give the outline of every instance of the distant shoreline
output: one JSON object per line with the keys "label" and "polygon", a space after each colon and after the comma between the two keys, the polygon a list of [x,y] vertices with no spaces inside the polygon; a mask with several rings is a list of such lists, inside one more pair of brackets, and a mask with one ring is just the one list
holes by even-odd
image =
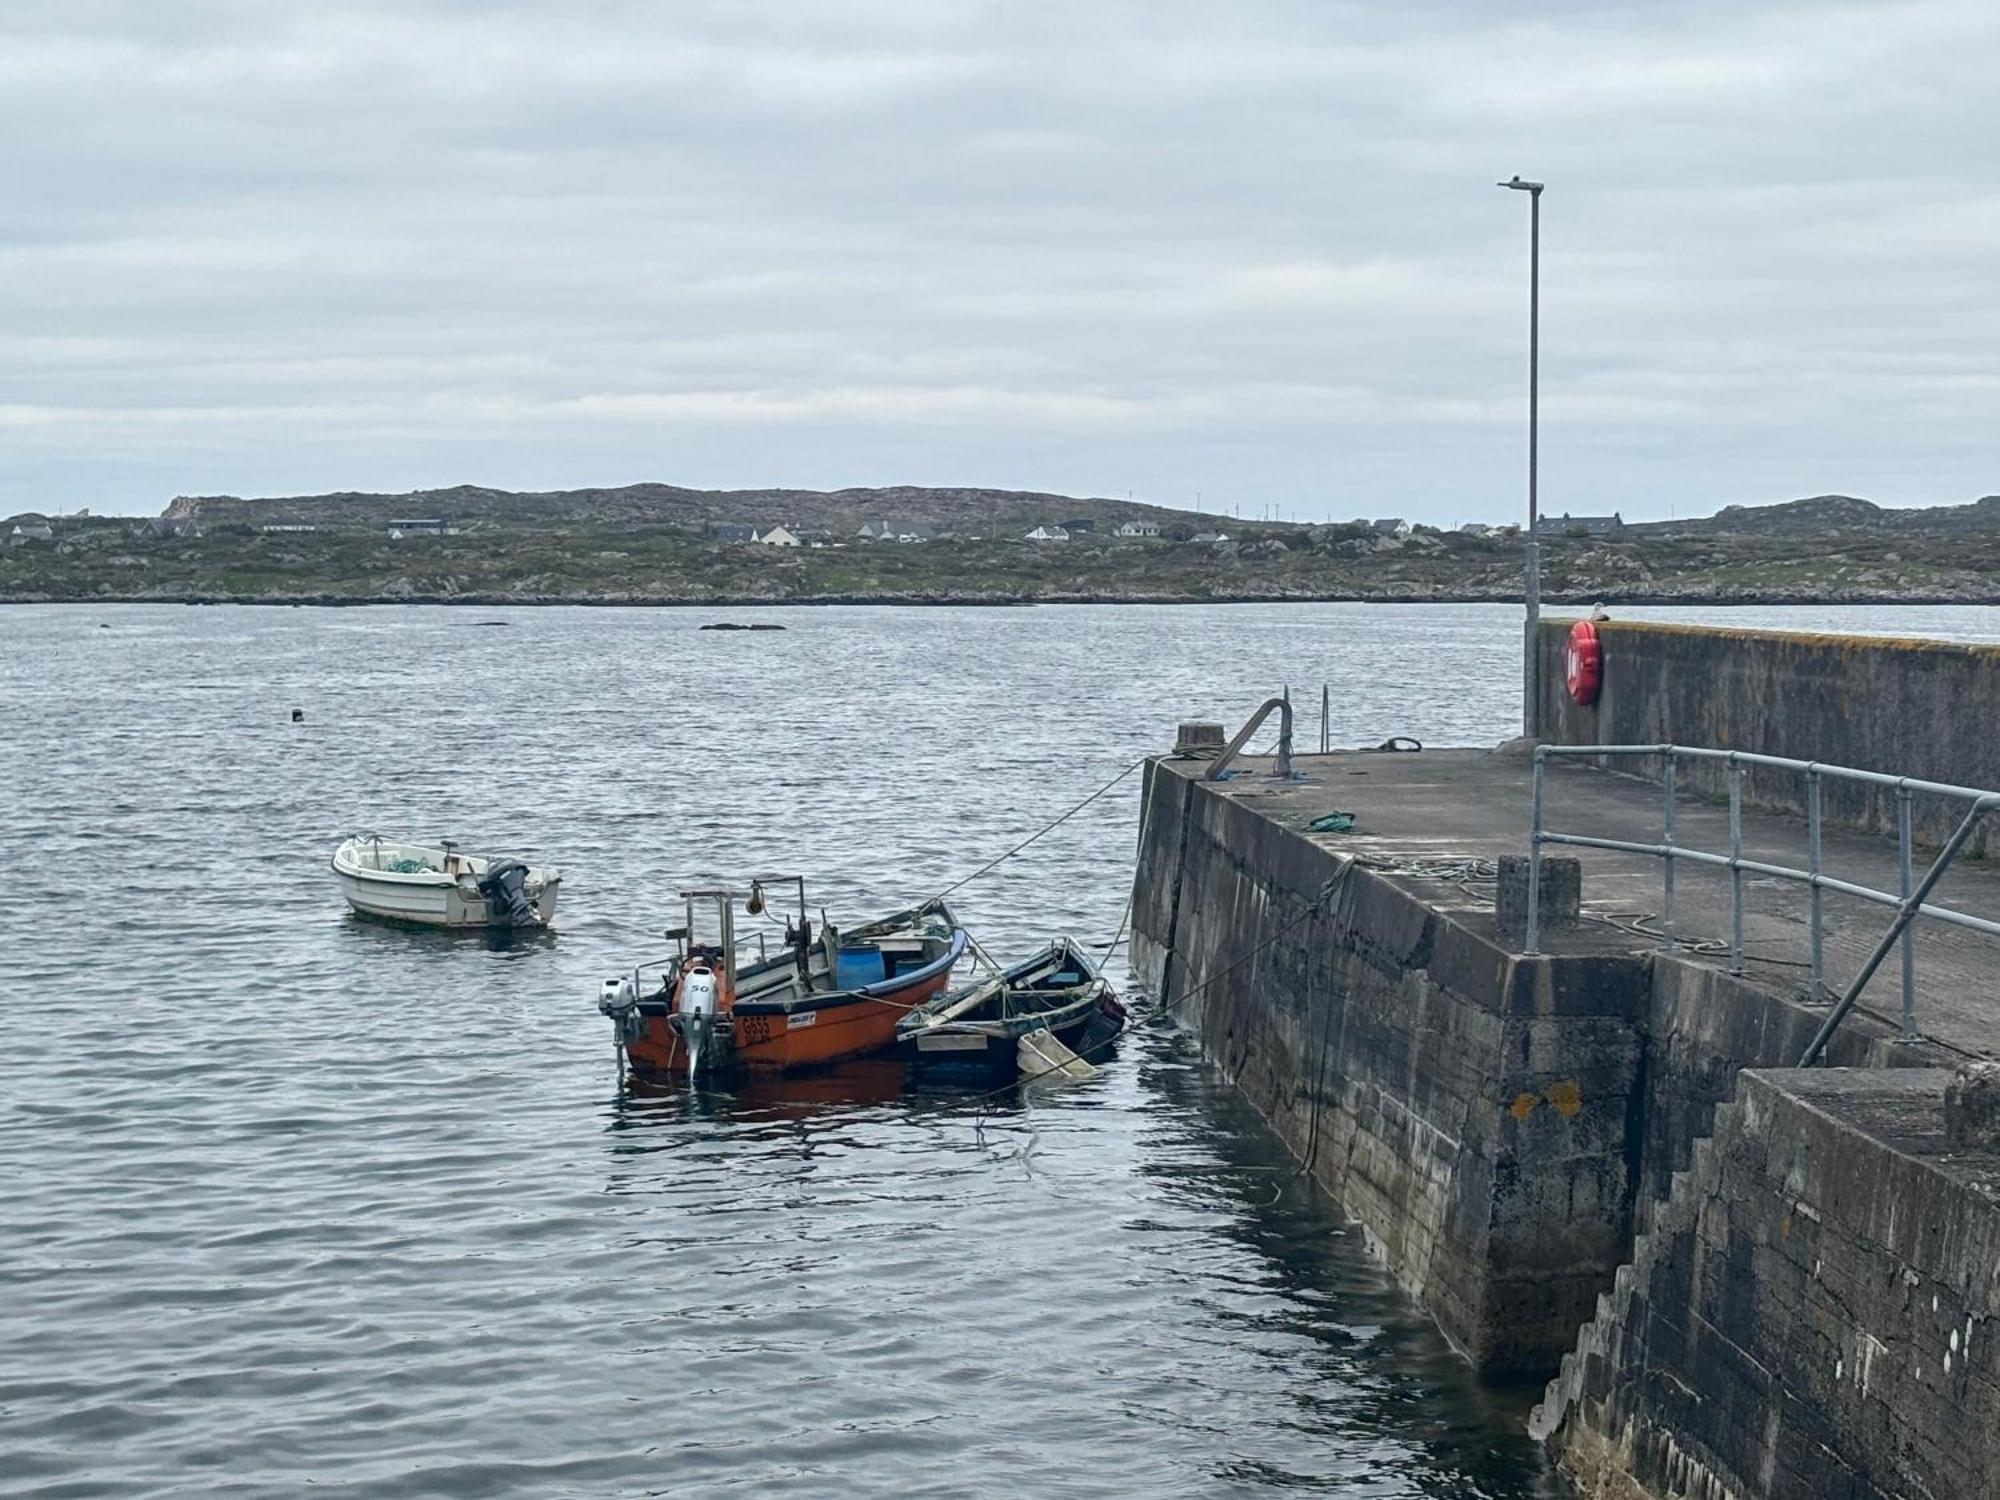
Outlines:
{"label": "distant shoreline", "polygon": [[[1349,603],[1394,605],[1521,604],[1521,594],[1483,591],[1396,594],[1328,591],[1319,593],[1146,594],[942,595],[854,594],[781,599],[751,596],[528,596],[471,593],[442,595],[261,595],[193,594],[169,597],[134,595],[0,596],[0,607],[149,605],[338,608],[422,606],[643,609],[796,609],[851,606],[926,608],[1016,608],[1034,606],[1297,604]],[[1633,593],[1544,594],[1543,605],[1571,609],[1601,603],[1608,606],[1821,607],[1876,606],[1978,607],[2000,605],[2000,590],[1984,596],[1856,592],[1794,593],[1696,591]]]}

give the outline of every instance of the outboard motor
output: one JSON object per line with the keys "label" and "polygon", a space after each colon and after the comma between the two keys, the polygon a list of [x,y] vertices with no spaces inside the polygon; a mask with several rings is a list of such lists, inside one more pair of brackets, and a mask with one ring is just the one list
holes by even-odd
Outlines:
{"label": "outboard motor", "polygon": [[678,1007],[670,1022],[680,1035],[688,1053],[690,1079],[699,1074],[714,1029],[719,1001],[719,986],[715,973],[705,964],[698,963],[687,972],[680,982]]}
{"label": "outboard motor", "polygon": [[536,925],[539,918],[524,889],[529,867],[516,859],[494,859],[478,882],[478,887],[485,900],[490,922],[520,927]]}
{"label": "outboard motor", "polygon": [[632,974],[603,981],[598,1007],[613,1023],[615,1045],[620,1049],[622,1065],[623,1049],[640,1038],[644,1028],[637,1011],[640,995],[637,971]]}

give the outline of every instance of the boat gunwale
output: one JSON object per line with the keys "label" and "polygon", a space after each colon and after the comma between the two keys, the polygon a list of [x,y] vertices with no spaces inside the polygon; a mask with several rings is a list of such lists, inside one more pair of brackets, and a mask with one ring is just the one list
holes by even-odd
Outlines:
{"label": "boat gunwale", "polygon": [[[1066,935],[1053,939],[1028,957],[990,976],[941,993],[913,1010],[897,1025],[898,1040],[919,1034],[943,1034],[964,1018],[936,1019],[938,1014],[966,1001],[981,989],[990,990],[973,1013],[1011,995],[1070,996],[1081,990],[1096,989],[1098,1003],[1115,992],[1092,958],[1074,938]],[[1037,990],[1026,982],[1039,973],[1053,977],[1073,965],[1084,977],[1079,983],[1056,990]],[[1048,1008],[1051,1014],[1082,1003],[1079,997]],[[1038,1016],[1013,1018],[1039,1020]]]}
{"label": "boat gunwale", "polygon": [[1087,1020],[1092,1013],[1101,1009],[1106,997],[1114,992],[1108,982],[1099,975],[1081,984],[1056,991],[1017,991],[1014,995],[1060,997],[1060,1002],[1033,1013],[994,1017],[968,1016],[925,1024],[925,1007],[912,1011],[897,1025],[897,1041],[908,1041],[918,1038],[970,1033],[993,1036],[1017,1036],[1028,1030],[1047,1029],[1061,1030]]}
{"label": "boat gunwale", "polygon": [[768,998],[745,998],[736,1000],[729,1008],[732,1015],[774,1015],[843,1008],[866,1002],[893,1002],[891,997],[930,981],[941,971],[947,973],[962,957],[969,943],[969,936],[963,928],[954,927],[945,952],[926,964],[859,988]]}
{"label": "boat gunwale", "polygon": [[[436,870],[400,872],[343,862],[343,854],[365,841],[351,836],[337,845],[329,861],[331,871],[341,878],[406,888],[449,889],[468,879],[476,884],[497,856],[458,854],[459,858],[477,863],[481,869],[468,869],[454,874]],[[527,867],[526,884],[548,887],[559,885],[562,879],[561,871]],[[443,853],[438,846],[421,845],[402,840],[383,840],[397,847]]]}

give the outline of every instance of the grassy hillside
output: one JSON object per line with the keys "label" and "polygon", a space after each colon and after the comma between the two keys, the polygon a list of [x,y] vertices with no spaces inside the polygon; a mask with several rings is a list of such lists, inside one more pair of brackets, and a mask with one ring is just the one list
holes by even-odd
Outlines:
{"label": "grassy hillside", "polygon": [[[1243,525],[1122,503],[976,491],[697,492],[642,485],[631,490],[569,492],[548,509],[523,496],[457,491],[415,496],[176,502],[171,514],[195,517],[199,535],[166,535],[121,519],[57,519],[53,538],[0,547],[0,600],[234,599],[256,601],[732,602],[1305,599],[1508,599],[1520,595],[1522,538],[1428,531],[1388,537],[1363,526]],[[1630,529],[1613,537],[1557,536],[1544,541],[1544,583],[1550,597],[1577,600],[2000,601],[2000,505],[1871,516],[1865,502],[1842,502],[1834,516],[1817,500],[1761,511],[1737,508],[1702,522]],[[774,514],[799,527],[824,526],[824,544],[789,549],[718,541],[707,529],[712,520],[771,522]],[[979,533],[914,544],[856,542],[841,517],[929,522]],[[1225,544],[1114,538],[1107,523],[1140,513],[1181,537],[1220,523],[1231,535]],[[1062,544],[1021,541],[1028,525],[1077,517],[1099,519],[1100,529]],[[430,513],[464,525],[458,535],[390,535],[388,519]],[[261,531],[267,525],[318,525],[313,531]]]}

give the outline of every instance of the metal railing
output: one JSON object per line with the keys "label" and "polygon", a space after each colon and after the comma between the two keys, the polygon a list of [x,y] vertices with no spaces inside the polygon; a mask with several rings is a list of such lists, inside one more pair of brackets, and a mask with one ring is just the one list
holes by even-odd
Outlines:
{"label": "metal railing", "polygon": [[1227,745],[1205,773],[1204,780],[1218,781],[1226,768],[1274,711],[1280,713],[1280,731],[1274,774],[1285,778],[1292,774],[1293,712],[1287,689],[1286,695],[1266,700]]}
{"label": "metal railing", "polygon": [[[1535,750],[1525,949],[1530,957],[1539,953],[1539,913],[1542,847],[1553,844],[1657,857],[1663,865],[1663,919],[1670,932],[1673,926],[1675,865],[1683,860],[1729,870],[1731,886],[1731,971],[1743,973],[1743,877],[1748,873],[1803,883],[1810,887],[1811,993],[1816,1000],[1829,993],[1824,982],[1824,892],[1831,891],[1895,909],[1894,919],[1802,1054],[1798,1066],[1812,1066],[1892,949],[1901,944],[1901,1036],[1916,1039],[1914,921],[1918,915],[1999,937],[2000,922],[1928,904],[1926,900],[1986,814],[2000,805],[2000,793],[1825,764],[1744,752],[1658,744],[1541,746]],[[1551,831],[1543,825],[1546,764],[1553,757],[1662,757],[1662,841],[1647,843]],[[1822,870],[1821,789],[1828,777],[1894,790],[1898,816],[1899,891],[1892,893],[1828,876]],[[1803,870],[1743,857],[1742,780],[1749,768],[1794,772],[1805,777],[1808,867]],[[1722,763],[1727,773],[1730,850],[1725,854],[1687,847],[1675,842],[1676,772],[1682,760]],[[1917,793],[1968,802],[1967,811],[1921,878],[1914,877],[1911,802]]]}

